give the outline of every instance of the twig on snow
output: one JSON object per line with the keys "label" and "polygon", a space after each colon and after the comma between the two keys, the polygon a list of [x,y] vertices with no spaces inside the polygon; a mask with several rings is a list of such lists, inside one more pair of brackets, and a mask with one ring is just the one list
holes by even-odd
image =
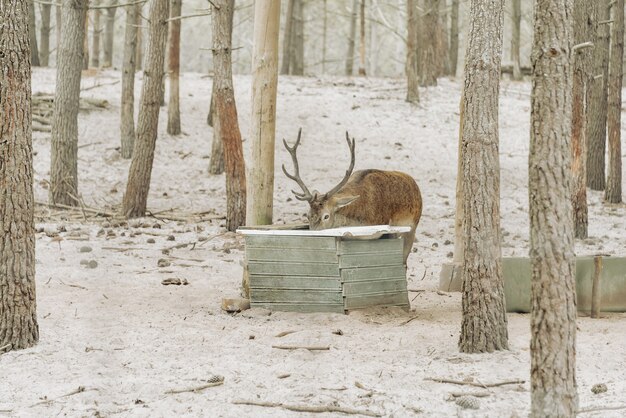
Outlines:
{"label": "twig on snow", "polygon": [[335,412],[340,413],[354,415],[362,415],[374,417],[382,417],[382,414],[381,414],[367,410],[360,410],[349,408],[330,405],[313,406],[307,405],[291,405],[282,403],[278,403],[257,401],[237,400],[231,402],[236,405],[248,405],[266,407],[281,408],[292,411],[297,412],[322,413],[328,412],[331,413]]}
{"label": "twig on snow", "polygon": [[485,388],[495,387],[512,384],[524,384],[525,382],[524,380],[520,379],[509,380],[495,383],[487,383],[487,384],[472,382],[461,381],[449,379],[428,377],[424,379],[432,381],[439,383],[445,383],[471,386]]}
{"label": "twig on snow", "polygon": [[330,350],[330,346],[290,346],[274,345],[271,347],[277,349],[288,350],[305,349],[311,351],[323,351]]}
{"label": "twig on snow", "polygon": [[189,392],[196,393],[208,388],[223,385],[224,381],[223,380],[221,381],[209,383],[199,386],[180,389],[174,389],[166,391],[165,394],[176,394],[185,393]]}
{"label": "twig on snow", "polygon": [[626,405],[616,405],[618,406],[597,407],[592,407],[580,409],[577,412],[577,414],[580,414],[593,412],[600,411],[615,410],[619,410],[626,409]]}

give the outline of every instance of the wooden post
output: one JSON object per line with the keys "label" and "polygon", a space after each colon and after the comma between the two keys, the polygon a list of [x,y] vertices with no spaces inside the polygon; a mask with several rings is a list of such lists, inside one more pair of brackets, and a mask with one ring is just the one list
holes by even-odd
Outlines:
{"label": "wooden post", "polygon": [[249,175],[249,198],[247,202],[247,214],[246,218],[249,225],[264,225],[272,223],[273,209],[275,129],[276,117],[276,104],[278,73],[278,45],[280,10],[280,0],[275,0],[255,1],[254,36],[252,67],[252,111],[250,136],[252,143],[252,165]]}
{"label": "wooden post", "polygon": [[601,292],[600,285],[600,279],[602,271],[602,256],[594,256],[594,265],[595,269],[592,284],[591,307],[591,318],[599,318],[600,308],[600,300],[601,302],[600,293]]}

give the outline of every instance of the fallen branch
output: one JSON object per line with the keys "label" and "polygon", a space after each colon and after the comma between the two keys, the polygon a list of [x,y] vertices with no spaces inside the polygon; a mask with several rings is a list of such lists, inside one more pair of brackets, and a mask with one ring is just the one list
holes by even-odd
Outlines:
{"label": "fallen branch", "polygon": [[210,383],[195,387],[192,387],[180,389],[174,389],[166,391],[165,394],[176,394],[185,393],[189,392],[196,393],[208,388],[223,385],[224,381],[222,379],[222,381]]}
{"label": "fallen branch", "polygon": [[274,337],[280,338],[293,333],[294,333],[298,332],[294,330],[290,330],[288,331],[284,331],[279,333]]}
{"label": "fallen branch", "polygon": [[13,346],[11,345],[13,344],[9,343],[1,347],[0,348],[0,352],[6,350],[4,349],[9,349]]}
{"label": "fallen branch", "polygon": [[46,399],[36,403],[29,406],[32,407],[43,404],[51,403],[62,398],[69,397],[90,390],[98,390],[95,388],[86,389],[84,386],[79,386],[78,388],[66,394],[50,399]]}
{"label": "fallen branch", "polygon": [[78,289],[88,290],[87,288],[79,285],[73,284],[67,284],[65,283],[61,280],[59,280],[61,284],[69,287],[80,288]]}
{"label": "fallen branch", "polygon": [[333,414],[333,412],[354,415],[362,415],[374,417],[381,417],[384,415],[367,410],[359,410],[350,408],[340,407],[332,405],[311,406],[307,405],[291,405],[287,404],[257,401],[236,400],[231,402],[236,405],[248,405],[266,407],[281,408],[292,411],[297,412],[322,413],[328,412]]}
{"label": "fallen branch", "polygon": [[448,394],[451,396],[449,397],[456,398],[465,396],[482,397],[487,397],[491,395],[489,392],[452,392]]}
{"label": "fallen branch", "polygon": [[79,207],[61,204],[54,204],[43,202],[38,202],[37,200],[36,204],[42,206],[46,206],[51,208],[64,209],[75,211],[80,211],[84,210],[86,212],[101,216],[108,217],[115,217],[115,215],[111,213],[102,210],[94,209],[87,207],[83,209]]}
{"label": "fallen branch", "polygon": [[426,380],[433,381],[439,383],[447,383],[452,384],[472,386],[476,387],[485,388],[495,387],[512,384],[523,384],[526,382],[521,379],[517,379],[505,381],[494,383],[490,383],[486,384],[473,382],[459,381],[450,379],[436,378],[428,377],[424,379]]}
{"label": "fallen branch", "polygon": [[323,351],[330,350],[330,346],[285,346],[273,345],[272,348],[285,350],[289,350],[304,349],[312,351]]}
{"label": "fallen branch", "polygon": [[619,410],[626,409],[626,405],[616,405],[618,406],[598,407],[592,407],[580,409],[577,412],[577,414],[580,414],[593,412],[600,411],[615,410]]}
{"label": "fallen branch", "polygon": [[99,83],[88,87],[82,88],[81,87],[80,91],[86,91],[100,87],[105,86],[114,85],[119,83],[121,81],[119,80],[114,80],[114,81],[107,83]]}

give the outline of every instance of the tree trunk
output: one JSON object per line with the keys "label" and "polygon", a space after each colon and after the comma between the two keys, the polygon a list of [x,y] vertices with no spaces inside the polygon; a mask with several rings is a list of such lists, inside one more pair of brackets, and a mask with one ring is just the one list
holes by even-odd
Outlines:
{"label": "tree trunk", "polygon": [[406,46],[407,50],[406,61],[407,91],[407,95],[406,100],[411,103],[419,103],[419,84],[417,54],[418,31],[417,24],[417,7],[416,0],[407,0],[407,41]]}
{"label": "tree trunk", "polygon": [[136,62],[136,71],[141,71],[143,68],[143,20],[141,17],[143,9],[143,4],[140,4],[138,22],[136,29],[137,31],[137,42],[135,64]]}
{"label": "tree trunk", "polygon": [[135,138],[134,107],[135,74],[137,39],[137,31],[135,25],[139,24],[139,16],[140,4],[126,6],[125,40],[124,43],[122,75],[122,84],[120,124],[121,154],[123,158],[128,159],[132,157]]}
{"label": "tree trunk", "polygon": [[[100,68],[100,36],[101,30],[100,21],[101,11],[98,7],[92,10],[93,22],[92,44],[91,53],[91,66],[95,68]],[[91,5],[96,7],[100,5],[100,0],[91,0]]]}
{"label": "tree trunk", "polygon": [[213,52],[216,119],[217,123],[213,133],[221,139],[224,149],[227,201],[226,227],[229,231],[233,231],[245,224],[246,200],[246,183],[242,141],[238,121],[232,77],[232,29],[234,9],[234,0],[215,0],[220,9],[214,10],[213,19]]}
{"label": "tree trunk", "polygon": [[345,72],[345,76],[351,76],[353,73],[353,69],[355,49],[356,30],[356,26],[358,11],[359,0],[353,0],[351,12],[350,23],[350,28],[348,42],[348,47],[346,59]]}
{"label": "tree trunk", "polygon": [[[168,109],[168,119],[167,132],[171,135],[179,135],[181,131],[180,102],[179,84],[180,80],[180,43],[181,19],[170,21],[169,52],[169,77],[170,81],[169,85],[170,89]],[[182,0],[172,0],[170,17],[176,17],[181,15],[182,7]]]}
{"label": "tree trunk", "polygon": [[422,33],[420,39],[418,64],[419,62],[420,86],[433,86],[437,84],[437,76],[439,72],[440,64],[440,55],[437,46],[437,41],[440,31],[438,14],[439,14],[439,0],[425,0],[425,9],[421,27]]}
{"label": "tree trunk", "polygon": [[59,55],[57,62],[56,81],[56,89],[51,131],[51,166],[49,198],[51,204],[77,205],[78,189],[77,166],[78,132],[78,118],[81,77],[83,62],[85,31],[85,25],[87,14],[88,0],[63,0],[63,25]]}
{"label": "tree trunk", "polygon": [[[593,78],[589,106],[589,114],[587,128],[587,185],[593,190],[605,190],[605,162],[606,140],[607,106],[607,91],[610,24],[604,24],[598,24],[596,37],[593,50]],[[597,8],[597,21],[608,21],[610,17],[610,9],[608,3],[613,0],[603,0],[597,4],[594,2]]]}
{"label": "tree trunk", "polygon": [[459,0],[452,0],[451,7],[451,11],[450,44],[449,52],[450,70],[451,75],[456,76],[458,61],[459,37]]}
{"label": "tree trunk", "polygon": [[573,223],[573,214],[571,202],[571,158],[572,96],[573,78],[572,74],[573,0],[536,0],[532,57],[531,134],[529,165],[530,254],[532,270],[531,299],[531,417],[574,417],[578,408],[575,372],[576,299],[575,290],[575,265]]}
{"label": "tree trunk", "polygon": [[327,45],[327,41],[328,13],[327,0],[323,0],[323,17],[322,40],[322,74],[326,74],[326,67]]}
{"label": "tree trunk", "polygon": [[521,25],[521,0],[512,0],[512,12],[511,16],[512,22],[511,54],[511,60],[513,64],[513,80],[522,80],[521,66],[520,61],[520,47]]}
{"label": "tree trunk", "polygon": [[[83,38],[83,62],[82,69],[89,69],[89,17],[87,12],[83,24],[84,33]],[[87,0],[87,8],[88,4],[89,0]]]}
{"label": "tree trunk", "polygon": [[605,201],[612,203],[622,203],[622,178],[621,155],[621,104],[624,41],[624,0],[617,0],[612,9],[613,22],[612,27],[609,71],[608,82],[608,108],[607,119],[608,141],[608,165],[605,195]]}
{"label": "tree trunk", "polygon": [[56,39],[56,54],[57,60],[58,62],[58,58],[60,49],[61,40],[62,18],[62,8],[61,4],[57,2],[57,4],[55,8],[55,17]]}
{"label": "tree trunk", "polygon": [[123,200],[123,215],[129,218],[144,216],[146,212],[147,200],[150,184],[158,127],[160,105],[159,101],[163,87],[162,82],[164,71],[164,62],[167,39],[167,20],[169,16],[169,0],[154,0],[150,3],[149,28],[146,62],[146,69],[144,75],[137,128],[137,135],[125,194]]}
{"label": "tree trunk", "polygon": [[[115,16],[117,11],[117,7],[111,7],[106,10],[105,39],[104,45],[103,64],[103,68],[108,68],[112,67],[113,53],[114,38],[115,24]],[[117,6],[117,0],[111,0],[111,6]]]}
{"label": "tree trunk", "polygon": [[[589,118],[588,111],[586,104],[588,101],[587,94],[591,80],[592,62],[592,48],[582,48],[573,54],[572,133],[572,158],[573,192],[572,197],[575,238],[584,239],[588,237],[588,215],[586,185],[586,167],[587,141],[585,135]],[[581,44],[585,42],[593,41],[592,25],[596,18],[593,12],[592,3],[585,0],[574,0],[574,44]]]}
{"label": "tree trunk", "polygon": [[438,47],[440,67],[440,75],[450,75],[449,51],[448,34],[448,25],[447,4],[446,0],[441,0],[438,13],[439,21],[439,27],[440,29],[438,39]]}
{"label": "tree trunk", "polygon": [[29,20],[29,24],[28,26],[30,42],[31,52],[31,66],[40,66],[39,55],[37,44],[36,29],[36,25],[35,4],[34,0],[29,0],[28,16]]}
{"label": "tree trunk", "polygon": [[358,74],[361,76],[366,76],[366,42],[365,19],[365,0],[360,0],[360,32],[359,61],[359,67]]}
{"label": "tree trunk", "polygon": [[214,79],[211,100],[212,105],[209,114],[210,124],[213,128],[213,136],[211,154],[209,165],[209,173],[213,175],[219,175],[223,173],[225,169],[224,152],[224,148],[222,140],[219,134],[219,119],[216,115],[215,98],[216,90],[215,77]]}
{"label": "tree trunk", "polygon": [[498,99],[502,49],[504,0],[471,0],[469,44],[466,51],[465,78],[463,101],[462,143],[464,151],[462,157],[463,189],[463,217],[464,243],[462,307],[463,315],[459,347],[461,352],[474,353],[508,349],[508,334],[501,261],[500,232],[500,181],[498,121]]}
{"label": "tree trunk", "polygon": [[292,60],[291,55],[293,39],[292,33],[293,31],[294,9],[294,4],[297,0],[287,0],[287,5],[285,27],[284,31],[283,40],[282,62],[280,74],[282,75],[286,75],[290,74],[290,65]]}
{"label": "tree trunk", "polygon": [[304,75],[304,16],[303,12],[304,4],[303,0],[296,0],[294,4],[293,19],[294,20],[292,30],[292,46],[291,59],[293,60],[291,66],[291,74],[296,75]]}
{"label": "tree trunk", "polygon": [[41,13],[40,42],[40,49],[39,53],[40,57],[40,65],[43,67],[47,67],[49,64],[50,47],[51,15],[51,4],[42,4],[40,9]]}
{"label": "tree trunk", "polygon": [[249,225],[264,225],[272,223],[273,211],[275,128],[276,116],[276,104],[278,69],[278,39],[280,19],[280,0],[255,1],[252,66],[252,108],[250,136],[252,143],[252,165],[248,182],[250,185],[247,206],[246,220]]}
{"label": "tree trunk", "polygon": [[26,0],[5,1],[0,9],[0,43],[2,50],[0,57],[0,145],[0,226],[0,353],[30,347],[37,343],[39,335],[36,311],[35,262],[35,240],[31,111],[31,84],[29,14],[32,3]]}

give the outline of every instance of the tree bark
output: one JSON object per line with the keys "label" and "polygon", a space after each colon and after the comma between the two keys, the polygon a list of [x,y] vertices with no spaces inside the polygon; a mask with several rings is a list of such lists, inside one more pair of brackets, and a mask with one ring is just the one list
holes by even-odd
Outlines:
{"label": "tree bark", "polygon": [[224,152],[223,142],[219,134],[219,120],[216,116],[215,96],[216,88],[215,78],[214,78],[212,90],[211,103],[212,103],[208,118],[213,129],[213,136],[211,154],[209,165],[209,173],[213,175],[219,175],[223,173],[225,169]]}
{"label": "tree bark", "polygon": [[60,49],[61,40],[62,18],[62,8],[61,3],[57,3],[55,7],[55,17],[56,39],[56,54],[57,60],[58,62],[58,58]]}
{"label": "tree bark", "polygon": [[280,73],[282,75],[286,75],[290,74],[291,57],[293,38],[292,34],[293,30],[294,10],[294,4],[297,0],[287,0],[287,5],[285,27],[283,36],[283,40],[282,63]]}
{"label": "tree bark", "polygon": [[78,118],[81,77],[83,62],[85,31],[85,23],[87,15],[88,0],[64,0],[62,4],[63,10],[63,25],[59,55],[57,62],[56,81],[56,88],[51,133],[51,168],[49,198],[50,203],[76,206],[78,194],[77,161],[78,139]]}
{"label": "tree bark", "polygon": [[437,77],[440,67],[440,55],[437,46],[440,31],[439,20],[439,0],[425,0],[425,10],[422,20],[418,64],[419,62],[420,86],[433,86],[437,84]]}
{"label": "tree bark", "polygon": [[29,0],[28,16],[29,20],[28,25],[31,53],[31,66],[40,66],[39,55],[37,44],[36,29],[36,25],[35,4],[34,0]]}
{"label": "tree bark", "polygon": [[37,343],[39,334],[36,312],[34,201],[33,190],[33,164],[31,118],[31,84],[29,12],[34,4],[26,0],[14,0],[1,3],[0,16],[0,44],[2,48],[0,55],[0,166],[0,208],[0,346],[6,351],[28,348]]}
{"label": "tree bark", "polygon": [[121,156],[127,160],[132,157],[135,138],[134,105],[135,76],[137,40],[137,33],[136,26],[139,22],[139,16],[140,4],[126,6],[125,38],[123,56],[122,81],[122,88],[120,112],[120,124]]}
{"label": "tree bark", "polygon": [[[592,75],[592,48],[583,48],[574,53],[573,62],[572,125],[572,158],[573,192],[572,197],[575,238],[584,239],[588,237],[588,215],[586,185],[586,166],[587,142],[585,134],[587,130],[587,123],[589,119],[588,109],[586,105],[588,101],[587,95]],[[592,3],[585,0],[574,0],[574,44],[580,44],[594,40],[592,25],[596,18],[593,12]]]}
{"label": "tree bark", "polygon": [[[112,67],[114,43],[115,17],[117,11],[117,7],[111,7],[106,10],[105,37],[103,56],[103,67],[108,68]],[[111,6],[116,6],[118,2],[115,0],[111,0]]]}
{"label": "tree bark", "polygon": [[611,203],[622,203],[622,178],[621,155],[621,121],[623,57],[624,43],[624,0],[617,0],[612,8],[613,23],[612,27],[609,71],[608,82],[608,106],[607,119],[608,141],[608,164],[605,197],[605,201]]}
{"label": "tree bark", "polygon": [[[607,110],[607,91],[610,24],[598,24],[596,37],[594,41],[593,58],[594,65],[592,86],[589,105],[589,115],[587,127],[588,150],[587,155],[587,185],[593,190],[605,190],[605,165]],[[596,4],[597,9],[597,21],[608,21],[610,17],[610,9],[608,3],[613,0],[603,0]]]}
{"label": "tree bark", "polygon": [[462,131],[463,215],[464,245],[462,306],[463,316],[459,346],[461,352],[474,353],[508,349],[508,334],[501,261],[500,232],[500,180],[498,122],[498,99],[502,49],[504,0],[471,0],[469,43],[466,52]]}
{"label": "tree bark", "polygon": [[416,0],[407,0],[407,41],[406,45],[407,51],[406,60],[407,92],[406,100],[411,103],[419,103],[419,83],[417,55],[418,30],[417,25],[417,7]]}
{"label": "tree bark", "polygon": [[447,4],[446,0],[441,0],[439,6],[440,6],[438,11],[439,25],[438,47],[440,67],[440,75],[450,75],[451,73],[449,59],[448,27],[448,23]]}
{"label": "tree bark", "polygon": [[[100,22],[101,10],[98,8],[92,9],[93,23],[92,41],[91,56],[91,66],[95,68],[100,68],[100,35],[101,31]],[[99,6],[101,0],[91,0],[91,6]]]}
{"label": "tree bark", "polygon": [[521,0],[512,0],[512,11],[511,15],[512,27],[511,50],[511,60],[513,64],[513,73],[512,78],[517,81],[522,80],[521,66],[520,61],[520,48],[521,26]]}
{"label": "tree bark", "polygon": [[143,41],[143,21],[141,17],[143,9],[143,4],[140,4],[139,11],[138,24],[136,28],[137,32],[137,42],[135,64],[136,62],[136,71],[141,71],[143,68],[143,46],[144,48]]}
{"label": "tree bark", "polygon": [[578,406],[575,372],[576,303],[575,288],[575,264],[573,226],[571,163],[572,89],[573,85],[572,62],[573,0],[536,0],[532,57],[531,136],[529,163],[530,254],[532,270],[531,299],[531,417],[575,417]]}
{"label": "tree bark", "polygon": [[456,76],[458,61],[459,37],[459,0],[452,0],[451,7],[451,16],[450,39],[450,43],[449,56],[451,75]]}
{"label": "tree bark", "polygon": [[[89,69],[89,17],[87,12],[83,23],[84,34],[83,37],[83,64],[82,69]],[[87,8],[88,4],[89,0],[87,0]]]}
{"label": "tree bark", "polygon": [[291,68],[291,74],[296,75],[304,75],[304,12],[303,14],[304,4],[303,0],[295,0],[293,13],[292,42],[292,48],[291,57],[292,61]]}
{"label": "tree bark", "polygon": [[51,4],[40,4],[41,17],[40,38],[40,52],[39,50],[40,65],[43,67],[47,67],[49,64],[50,47],[51,15]]}
{"label": "tree bark", "polygon": [[[180,102],[179,84],[180,82],[180,42],[181,20],[170,21],[169,52],[169,85],[170,89],[168,109],[168,119],[167,132],[171,135],[179,135],[181,131]],[[182,7],[182,0],[172,0],[170,17],[177,17],[181,15]]]}
{"label": "tree bark", "polygon": [[252,165],[248,182],[250,186],[247,204],[246,220],[249,225],[264,225],[272,223],[273,213],[274,165],[276,105],[278,70],[278,39],[280,19],[280,0],[255,1],[255,15],[253,36],[252,75],[252,108],[250,137],[252,142]]}
{"label": "tree bark", "polygon": [[356,31],[356,26],[358,11],[359,0],[353,0],[351,12],[347,54],[346,58],[345,73],[346,76],[351,76],[353,73],[353,69],[355,49]]}
{"label": "tree bark", "polygon": [[230,231],[234,231],[245,223],[246,207],[246,183],[242,141],[238,121],[232,76],[232,28],[234,9],[234,0],[215,0],[220,9],[214,10],[213,19],[213,56],[215,79],[214,77],[216,118],[217,123],[213,133],[220,138],[224,148],[227,201],[226,228]]}
{"label": "tree bark", "polygon": [[360,0],[360,32],[359,57],[359,67],[358,74],[361,76],[366,76],[366,42],[365,19],[365,0]]}
{"label": "tree bark", "polygon": [[169,11],[169,0],[152,0],[150,7],[146,66],[142,88],[137,128],[137,135],[125,194],[123,200],[123,215],[129,218],[145,216],[157,135],[164,68],[165,52],[166,47]]}

